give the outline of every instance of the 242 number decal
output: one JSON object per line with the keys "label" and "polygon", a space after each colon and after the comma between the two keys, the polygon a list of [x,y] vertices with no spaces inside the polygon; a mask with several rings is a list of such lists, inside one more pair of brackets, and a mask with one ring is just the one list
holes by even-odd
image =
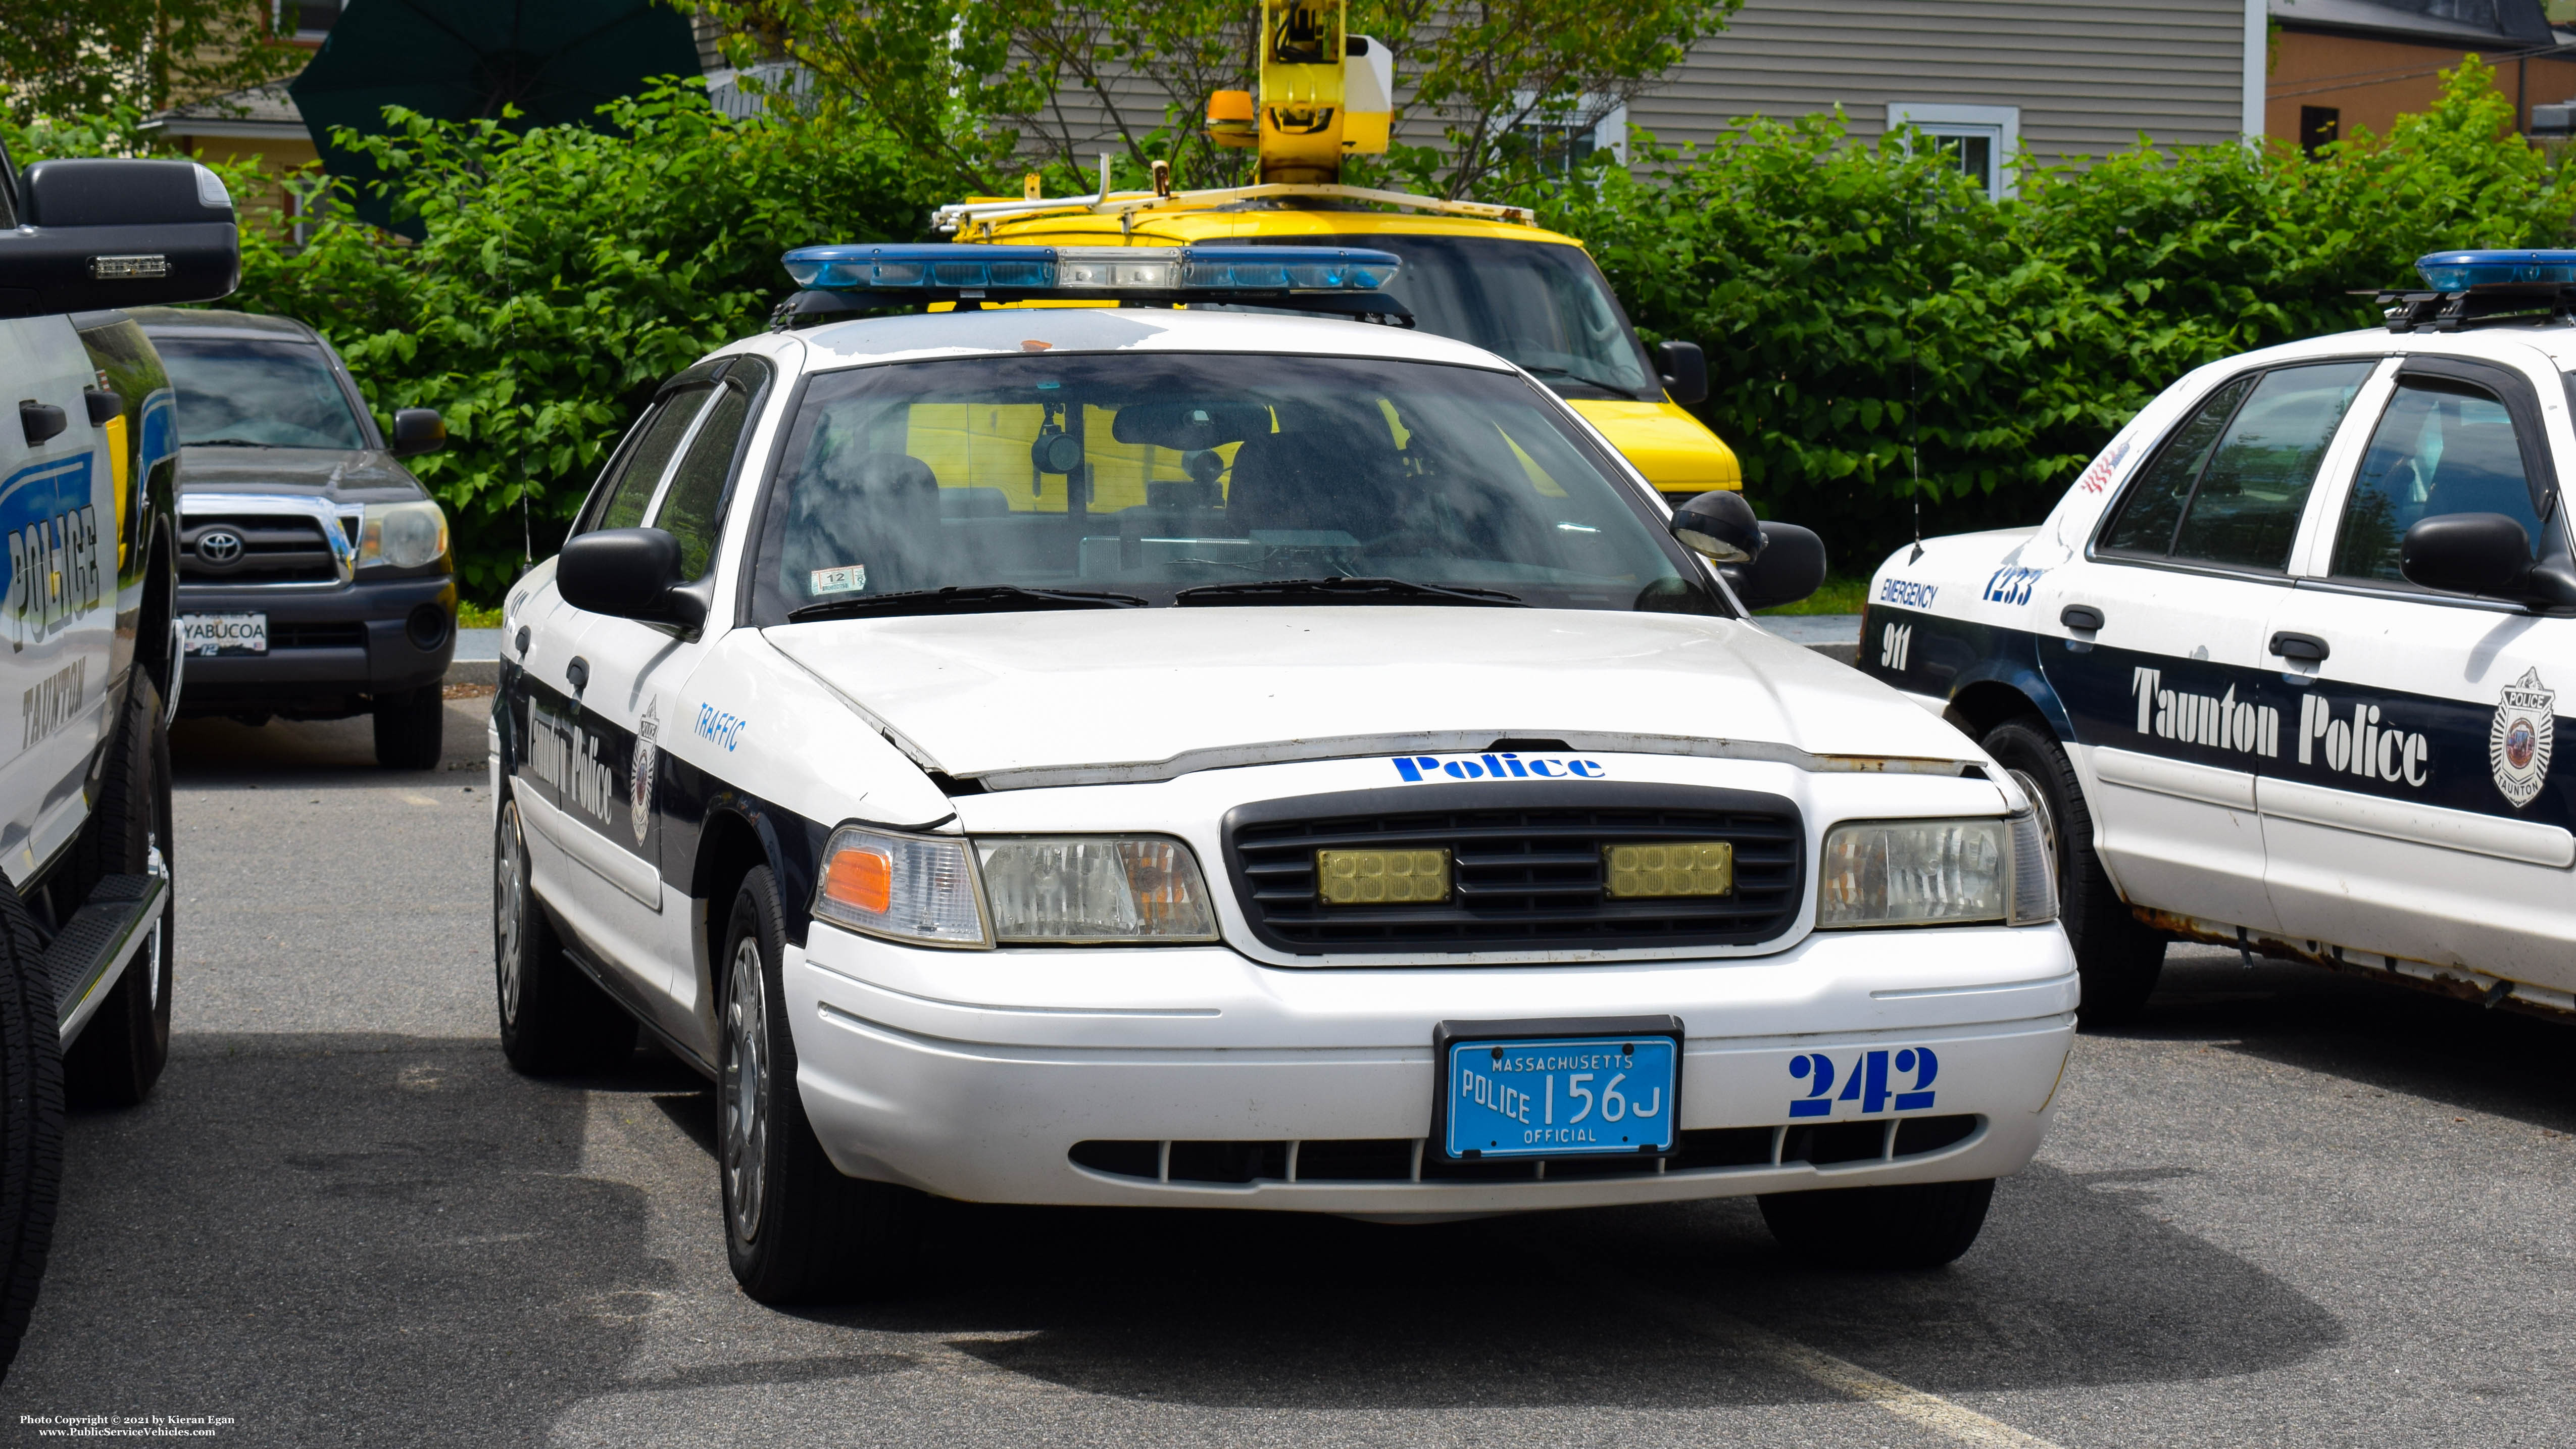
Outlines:
{"label": "242 number decal", "polygon": [[[1907,1048],[1894,1050],[1869,1050],[1857,1053],[1848,1067],[1838,1068],[1832,1057],[1822,1052],[1792,1056],[1787,1069],[1792,1079],[1806,1084],[1806,1093],[1788,1104],[1791,1118],[1828,1117],[1837,1103],[1856,1103],[1861,1115],[1929,1109],[1934,1105],[1933,1083],[1940,1068],[1935,1053],[1930,1048]],[[1891,1087],[1891,1075],[1911,1079],[1903,1091]],[[1839,1095],[1833,1091],[1838,1080],[1843,1084]]]}

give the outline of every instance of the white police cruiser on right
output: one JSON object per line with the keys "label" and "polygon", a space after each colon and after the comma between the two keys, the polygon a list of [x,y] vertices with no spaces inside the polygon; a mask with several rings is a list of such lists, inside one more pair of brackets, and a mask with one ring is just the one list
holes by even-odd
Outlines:
{"label": "white police cruiser on right", "polygon": [[2576,690],[2576,571],[2561,479],[2576,467],[2576,252],[2459,252],[2422,258],[2427,291],[2384,294],[2389,328],[2299,341],[2203,367],[2174,384],[2111,442],[2039,527],[1936,539],[1896,552],[1872,579],[1859,663],[1977,736],[2049,814],[2088,1021],[2132,1015],[2152,992],[2166,941],[2179,936],[2356,969],[2534,1010],[2576,1012],[2576,790],[2557,738],[2562,696]]}

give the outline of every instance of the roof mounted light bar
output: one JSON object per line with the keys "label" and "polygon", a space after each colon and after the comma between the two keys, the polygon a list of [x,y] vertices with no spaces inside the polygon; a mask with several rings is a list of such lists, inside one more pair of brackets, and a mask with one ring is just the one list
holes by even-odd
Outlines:
{"label": "roof mounted light bar", "polygon": [[1268,292],[1374,292],[1382,289],[1400,269],[1400,258],[1383,251],[1303,246],[1055,247],[960,244],[811,246],[790,251],[783,258],[787,272],[802,287],[824,290],[917,291],[972,296],[1004,292],[1021,295]]}
{"label": "roof mounted light bar", "polygon": [[2455,331],[2466,324],[2494,318],[2546,314],[2553,317],[2576,314],[2576,250],[2517,249],[2440,252],[2421,256],[2415,265],[2428,290],[2389,289],[2375,295],[2392,332]]}

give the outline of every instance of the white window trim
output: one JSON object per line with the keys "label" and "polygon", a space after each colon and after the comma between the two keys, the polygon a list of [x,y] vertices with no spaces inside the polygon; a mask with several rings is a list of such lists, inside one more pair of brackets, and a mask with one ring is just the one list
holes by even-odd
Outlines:
{"label": "white window trim", "polygon": [[2020,110],[2017,106],[1892,102],[1887,103],[1885,128],[1891,132],[1908,125],[1934,136],[1984,136],[1994,141],[1986,186],[1989,195],[1997,200],[2017,196]]}
{"label": "white window trim", "polygon": [[1562,108],[1536,108],[1537,93],[1521,90],[1513,95],[1509,108],[1496,118],[1507,124],[1578,125],[1586,118],[1594,118],[1589,126],[1595,151],[1609,151],[1621,166],[1628,164],[1628,104],[1604,93],[1584,93]]}

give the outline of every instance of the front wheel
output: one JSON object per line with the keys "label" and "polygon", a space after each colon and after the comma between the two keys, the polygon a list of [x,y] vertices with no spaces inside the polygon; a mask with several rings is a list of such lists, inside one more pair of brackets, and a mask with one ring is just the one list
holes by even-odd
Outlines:
{"label": "front wheel", "polygon": [[1877,1269],[1922,1269],[1942,1266],[1962,1256],[1977,1239],[1992,1199],[1993,1179],[1975,1181],[1848,1188],[1761,1195],[1757,1202],[1766,1224],[1779,1244],[1798,1256],[1828,1266]]}
{"label": "front wheel", "polygon": [[2021,718],[1997,726],[1986,735],[1982,745],[2031,798],[2055,857],[2060,885],[2060,916],[2076,958],[2081,986],[2080,1022],[2087,1027],[2113,1026],[2135,1019],[2142,1011],[2159,978],[2167,938],[2140,922],[2121,898],[2093,848],[2094,824],[2078,778],[2064,749],[2038,718]]}
{"label": "front wheel", "polygon": [[908,1279],[918,1244],[924,1199],[906,1188],[843,1176],[824,1153],[811,1128],[797,1086],[797,1054],[782,989],[783,918],[773,877],[765,866],[751,871],[734,898],[725,934],[719,1110],[720,1189],[731,1268],[747,1296],[767,1304],[824,1302],[874,1296]]}
{"label": "front wheel", "polygon": [[[73,877],[84,897],[109,875],[145,875],[171,883],[173,859],[167,718],[156,687],[143,671],[137,669],[109,760],[103,769],[99,797],[76,850]],[[150,1093],[167,1062],[169,1052],[177,896],[174,884],[166,893],[159,917],[66,1055],[64,1065],[68,1098],[82,1105],[122,1107],[140,1104]]]}

